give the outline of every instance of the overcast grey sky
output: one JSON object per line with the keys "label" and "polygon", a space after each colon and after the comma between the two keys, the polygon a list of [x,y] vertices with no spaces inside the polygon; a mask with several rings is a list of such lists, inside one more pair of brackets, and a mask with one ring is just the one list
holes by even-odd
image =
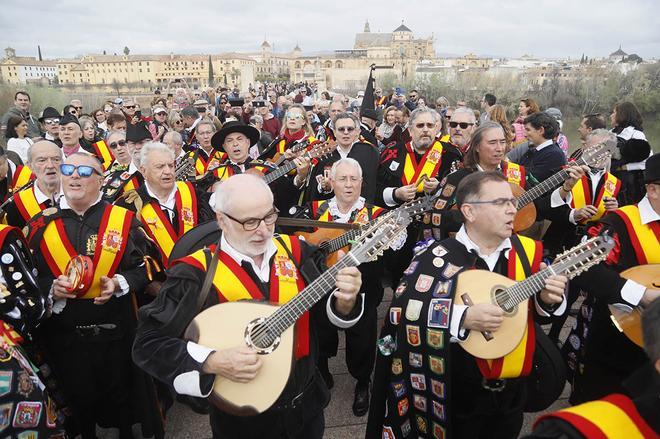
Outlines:
{"label": "overcast grey sky", "polygon": [[258,51],[265,34],[277,51],[290,51],[298,41],[304,52],[352,48],[356,32],[361,32],[367,18],[373,31],[390,32],[404,20],[418,38],[434,35],[436,51],[440,53],[492,55],[515,57],[528,53],[540,57],[556,57],[605,56],[621,45],[625,52],[638,54],[644,58],[660,57],[660,21],[657,0],[517,0],[386,0],[376,1],[354,0],[268,0],[147,1],[131,0],[4,0],[0,10],[0,46],[16,48],[17,55],[36,56],[39,43],[46,58],[69,57],[90,53],[120,53],[127,45],[133,54],[209,53]]}

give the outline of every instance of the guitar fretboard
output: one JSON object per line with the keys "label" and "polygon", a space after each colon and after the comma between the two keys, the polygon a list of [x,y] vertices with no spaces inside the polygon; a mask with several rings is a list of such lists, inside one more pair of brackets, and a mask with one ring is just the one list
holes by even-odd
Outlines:
{"label": "guitar fretboard", "polygon": [[[563,169],[527,191],[518,198],[518,207],[519,209],[525,206],[546,193],[554,189],[564,182],[569,175],[567,169]],[[584,160],[580,158],[573,163],[581,166],[586,164]]]}

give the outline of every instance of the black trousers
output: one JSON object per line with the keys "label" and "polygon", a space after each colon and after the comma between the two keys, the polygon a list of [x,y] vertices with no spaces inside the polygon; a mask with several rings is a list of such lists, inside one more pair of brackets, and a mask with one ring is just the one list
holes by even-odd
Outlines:
{"label": "black trousers", "polygon": [[325,424],[324,413],[322,411],[312,418],[305,421],[300,430],[292,433],[288,432],[292,429],[287,428],[286,415],[269,417],[268,422],[263,422],[255,423],[251,417],[241,418],[233,418],[231,424],[228,423],[226,417],[216,410],[212,410],[210,417],[210,422],[214,439],[263,439],[267,438],[278,439],[323,439]]}

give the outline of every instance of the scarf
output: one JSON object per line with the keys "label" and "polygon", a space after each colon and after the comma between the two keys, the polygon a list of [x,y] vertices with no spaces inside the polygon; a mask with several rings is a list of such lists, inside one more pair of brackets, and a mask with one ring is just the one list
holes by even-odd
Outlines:
{"label": "scarf", "polygon": [[295,141],[299,141],[300,140],[306,136],[306,133],[304,129],[302,129],[294,133],[290,133],[290,132],[287,127],[284,131],[283,136],[287,144],[289,144]]}

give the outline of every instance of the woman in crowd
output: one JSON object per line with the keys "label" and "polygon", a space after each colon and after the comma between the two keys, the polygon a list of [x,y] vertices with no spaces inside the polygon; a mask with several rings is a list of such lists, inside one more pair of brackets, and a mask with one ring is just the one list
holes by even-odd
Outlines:
{"label": "woman in crowd", "polygon": [[82,148],[88,151],[93,151],[92,144],[98,141],[100,137],[97,137],[96,129],[96,125],[93,118],[89,116],[80,116],[79,121],[82,131],[82,137],[80,140],[80,144]]}
{"label": "woman in crowd", "polygon": [[92,113],[93,118],[96,126],[97,135],[102,138],[105,137],[105,133],[107,132],[107,125],[106,120],[107,118],[105,110],[103,108],[99,108]]}
{"label": "woman in crowd", "polygon": [[383,116],[383,121],[376,131],[376,136],[382,145],[387,145],[393,142],[397,142],[398,140],[395,134],[395,129],[397,126],[397,108],[394,106],[390,106],[385,109]]}
{"label": "woman in crowd", "polygon": [[508,121],[505,108],[501,104],[496,104],[490,108],[489,113],[490,120],[499,123],[503,130],[506,138],[507,146],[506,152],[510,151],[512,147],[513,141],[515,136],[512,128]]}
{"label": "woman in crowd", "polygon": [[514,142],[513,140],[514,145],[524,142],[526,139],[524,127],[524,119],[528,116],[532,114],[540,111],[538,103],[533,99],[526,98],[521,100],[518,107],[519,115],[517,119],[513,123],[513,128],[515,132]]}
{"label": "woman in crowd", "polygon": [[75,106],[71,105],[66,105],[63,110],[62,115],[71,114],[77,117],[79,117],[81,116]]}
{"label": "woman in crowd", "polygon": [[167,117],[166,124],[169,130],[173,130],[179,133],[183,132],[184,128],[182,119],[178,111],[172,109]]}
{"label": "woman in crowd", "polygon": [[16,153],[24,164],[27,163],[27,154],[29,147],[34,143],[31,139],[27,137],[28,128],[28,124],[22,117],[16,116],[11,116],[8,120],[5,135],[7,142],[7,149]]}
{"label": "woman in crowd", "polygon": [[651,155],[651,147],[643,131],[643,122],[641,114],[635,105],[630,102],[621,102],[615,106],[610,117],[613,132],[617,135],[618,145],[618,152],[612,161],[613,174],[622,181],[620,205],[634,204],[640,201],[645,195],[645,187],[643,183],[643,174],[646,159]]}

